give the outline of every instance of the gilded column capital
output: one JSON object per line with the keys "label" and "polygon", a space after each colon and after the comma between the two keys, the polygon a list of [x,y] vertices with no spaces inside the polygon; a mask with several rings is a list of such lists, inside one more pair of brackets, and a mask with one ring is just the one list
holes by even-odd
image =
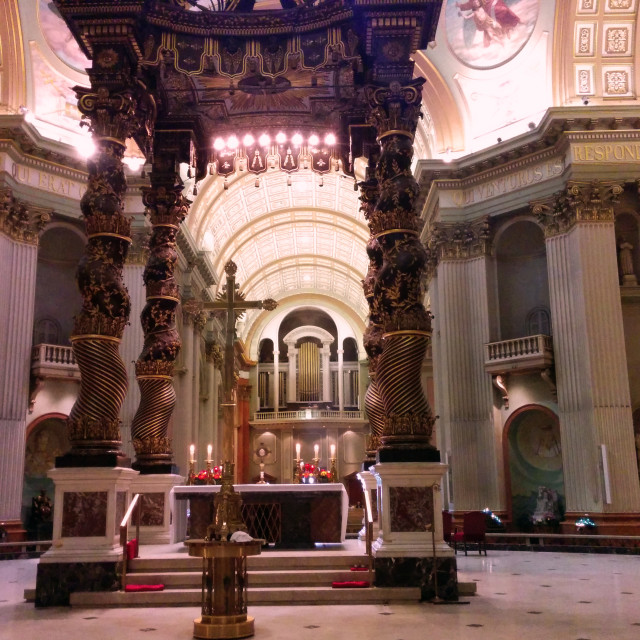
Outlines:
{"label": "gilded column capital", "polygon": [[425,78],[418,78],[405,84],[395,81],[387,85],[377,86],[370,85],[365,88],[365,95],[370,107],[368,118],[369,123],[375,127],[379,140],[392,135],[402,135],[413,141],[414,135],[420,115],[420,108],[422,97],[422,87],[425,82]]}
{"label": "gilded column capital", "polygon": [[39,234],[51,218],[50,212],[41,208],[35,208],[20,200],[15,198],[10,188],[0,188],[0,232],[13,240],[30,244],[38,244]]}
{"label": "gilded column capital", "polygon": [[131,243],[126,260],[126,265],[133,265],[144,266],[147,262],[149,255],[149,243],[151,235],[150,231],[139,231],[141,232],[136,232],[131,235]]}
{"label": "gilded column capital", "polygon": [[544,200],[535,201],[530,204],[532,212],[544,228],[545,237],[551,237],[566,233],[578,223],[597,222],[613,222],[615,213],[615,206],[624,189],[622,184],[610,181],[595,181],[589,182],[569,181],[564,190]]}
{"label": "gilded column capital", "polygon": [[182,301],[181,305],[183,322],[187,325],[192,325],[197,328],[200,322],[199,318],[203,313],[203,303],[195,298],[189,298]]}
{"label": "gilded column capital", "polygon": [[432,226],[426,242],[429,258],[429,280],[433,275],[435,270],[441,260],[465,260],[482,256],[487,256],[491,254],[493,239],[493,229],[489,215],[469,222],[449,223],[436,223]]}
{"label": "gilded column capital", "polygon": [[224,357],[222,349],[216,341],[212,341],[205,344],[205,356],[207,361],[213,364],[216,369],[222,370],[224,362]]}

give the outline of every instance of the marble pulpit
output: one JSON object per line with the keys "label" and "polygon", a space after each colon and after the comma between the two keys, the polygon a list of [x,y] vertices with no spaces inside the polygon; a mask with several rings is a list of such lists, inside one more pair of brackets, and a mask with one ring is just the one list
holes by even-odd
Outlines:
{"label": "marble pulpit", "polygon": [[[235,485],[235,489],[242,497],[243,518],[251,535],[282,547],[310,545],[316,543],[339,543],[345,541],[348,510],[348,495],[342,483],[319,484]],[[172,542],[202,538],[206,535],[206,527],[213,521],[213,503],[215,494],[221,489],[219,485],[177,486],[171,491],[171,504],[173,516],[172,533]]]}

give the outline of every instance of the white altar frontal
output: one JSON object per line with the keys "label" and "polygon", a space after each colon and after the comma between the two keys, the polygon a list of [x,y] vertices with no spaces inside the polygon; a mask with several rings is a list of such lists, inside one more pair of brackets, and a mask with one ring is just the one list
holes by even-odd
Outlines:
{"label": "white altar frontal", "polygon": [[[343,483],[319,483],[315,484],[246,484],[234,485],[234,490],[242,496],[243,518],[250,534],[281,546],[310,545],[316,543],[339,543],[345,541],[348,511],[348,495]],[[215,495],[220,491],[220,485],[190,485],[173,487],[170,496],[173,519],[171,533],[171,542],[202,538],[206,533],[206,528],[213,520],[213,503]]]}

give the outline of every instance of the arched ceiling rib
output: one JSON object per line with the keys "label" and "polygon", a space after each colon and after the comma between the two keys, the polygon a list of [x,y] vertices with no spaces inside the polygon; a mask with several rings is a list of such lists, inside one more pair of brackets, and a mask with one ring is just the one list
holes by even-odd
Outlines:
{"label": "arched ceiling rib", "polygon": [[[200,194],[193,206],[187,221],[200,246],[212,251],[215,270],[221,275],[225,264],[230,258],[238,265],[237,280],[248,299],[284,298],[298,293],[309,297],[330,296],[346,304],[364,319],[369,311],[362,290],[362,281],[367,269],[366,244],[370,233],[359,207],[358,194],[353,188],[354,181],[340,173],[326,174],[322,179],[306,170],[290,176],[277,170],[259,176],[259,188],[255,188],[256,175],[240,175],[230,182],[228,190],[222,189],[222,178],[209,177],[199,188]],[[249,312],[246,319],[247,326],[258,316],[258,312]]]}

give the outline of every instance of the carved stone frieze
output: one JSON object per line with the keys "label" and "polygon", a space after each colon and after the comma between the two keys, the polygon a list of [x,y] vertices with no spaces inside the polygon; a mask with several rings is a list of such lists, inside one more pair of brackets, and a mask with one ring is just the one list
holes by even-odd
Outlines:
{"label": "carved stone frieze", "polygon": [[0,233],[14,240],[31,244],[37,244],[39,235],[51,218],[51,213],[41,208],[34,208],[14,197],[10,188],[0,188]]}
{"label": "carved stone frieze", "polygon": [[557,193],[547,199],[531,203],[532,212],[544,227],[545,237],[553,237],[567,232],[578,223],[587,222],[613,222],[615,213],[615,206],[623,190],[623,185],[616,182],[595,181],[587,182],[569,181],[566,186],[565,190]]}

